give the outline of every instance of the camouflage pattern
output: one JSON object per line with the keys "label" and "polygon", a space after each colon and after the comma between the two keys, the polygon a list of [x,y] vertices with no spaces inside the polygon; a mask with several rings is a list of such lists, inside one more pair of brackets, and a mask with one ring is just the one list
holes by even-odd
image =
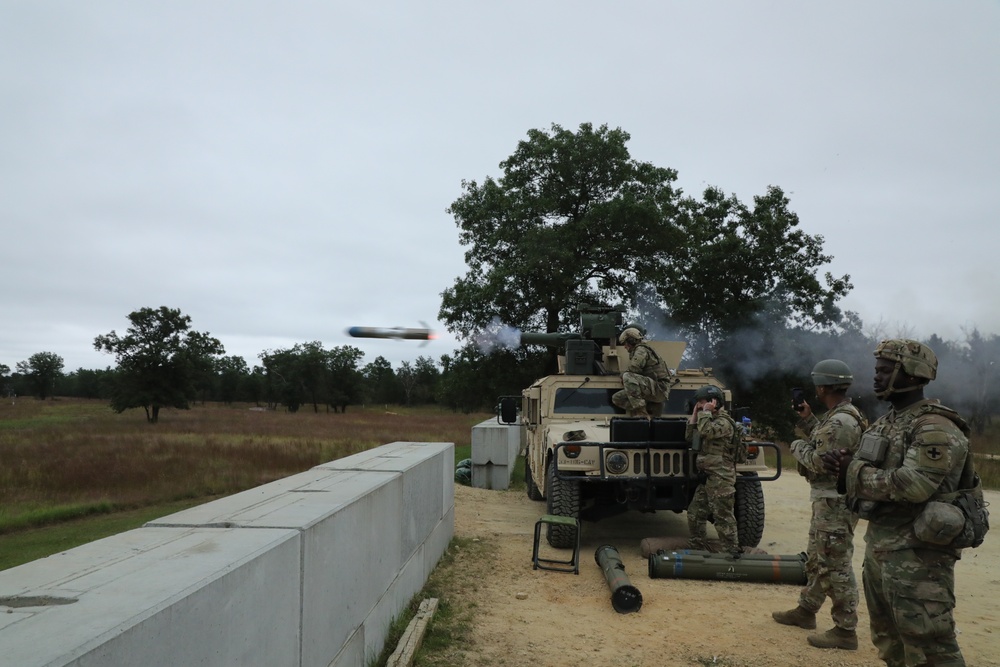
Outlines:
{"label": "camouflage pattern", "polygon": [[872,640],[881,658],[890,667],[909,667],[923,665],[962,667],[966,665],[957,642],[952,612],[956,604],[954,590],[954,557],[944,551],[916,549],[881,552],[877,558],[866,553],[862,576],[870,622]]}
{"label": "camouflage pattern", "polygon": [[962,666],[966,665],[958,647],[954,623],[954,565],[962,551],[919,540],[913,524],[927,502],[957,491],[968,450],[968,427],[958,414],[933,399],[922,399],[900,411],[892,410],[873,424],[863,436],[861,448],[846,470],[847,503],[868,519],[863,579],[873,641],[882,659],[890,666],[937,665]]}
{"label": "camouflage pattern", "polygon": [[930,380],[935,380],[938,363],[935,353],[928,347],[917,341],[906,339],[890,339],[881,341],[873,353],[875,357],[894,361],[900,364],[903,371],[912,376]]}
{"label": "camouflage pattern", "polygon": [[841,629],[855,631],[857,624],[858,588],[852,564],[854,550],[853,539],[858,517],[847,508],[844,497],[837,492],[836,477],[826,472],[821,458],[824,453],[841,449],[856,452],[867,421],[848,398],[828,411],[821,420],[814,416],[799,422],[796,432],[809,438],[795,440],[791,446],[792,455],[798,461],[800,472],[809,480],[812,514],[808,536],[806,570],[807,582],[800,593],[799,606],[816,614],[829,596],[832,604],[831,614],[834,624]]}
{"label": "camouflage pattern", "polygon": [[620,408],[633,410],[644,409],[647,402],[662,403],[666,401],[669,393],[671,373],[669,369],[656,352],[647,345],[640,343],[630,352],[629,364],[622,374],[623,389],[613,393],[612,402]]}
{"label": "camouflage pattern", "polygon": [[692,442],[700,440],[700,448],[696,463],[697,469],[706,478],[698,487],[686,511],[692,548],[706,548],[706,532],[708,516],[712,515],[714,525],[725,552],[731,553],[740,552],[737,524],[734,513],[736,475],[735,466],[735,449],[733,438],[735,423],[724,409],[720,408],[716,414],[705,411],[699,413],[697,424],[687,424],[686,439]]}

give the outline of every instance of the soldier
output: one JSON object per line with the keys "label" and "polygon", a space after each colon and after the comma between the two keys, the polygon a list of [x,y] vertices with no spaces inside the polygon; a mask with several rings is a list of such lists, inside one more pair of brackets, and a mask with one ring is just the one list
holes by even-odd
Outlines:
{"label": "soldier", "polygon": [[687,510],[687,515],[691,547],[695,549],[707,549],[706,536],[707,517],[711,515],[724,551],[733,554],[742,553],[739,545],[737,524],[734,513],[736,474],[735,467],[736,447],[734,439],[736,424],[723,407],[724,395],[719,387],[707,385],[697,390],[694,397],[696,403],[686,428],[686,438],[698,453],[696,465],[704,481],[698,486]]}
{"label": "soldier", "polygon": [[831,600],[834,627],[824,633],[808,635],[807,640],[814,647],[856,650],[858,646],[856,631],[857,623],[858,588],[852,565],[854,531],[859,518],[846,507],[844,496],[837,491],[837,478],[825,470],[822,459],[824,453],[843,449],[853,453],[857,451],[862,432],[867,428],[867,421],[846,395],[853,380],[851,369],[842,360],[828,359],[816,363],[811,374],[817,398],[828,410],[821,420],[814,415],[808,401],[793,406],[800,416],[795,432],[801,437],[791,444],[791,453],[798,463],[798,470],[810,483],[810,497],[812,512],[808,538],[806,569],[807,582],[800,593],[797,607],[789,611],[775,612],[771,615],[778,623],[810,629],[816,628],[816,615],[828,596]]}
{"label": "soldier", "polygon": [[926,532],[925,512],[945,505],[934,500],[946,500],[959,489],[969,451],[967,424],[955,411],[941,405],[936,399],[924,399],[924,387],[936,377],[937,360],[932,350],[922,343],[907,339],[884,340],[875,348],[875,396],[890,403],[891,409],[865,432],[856,454],[843,450],[826,454],[822,461],[829,472],[838,474],[838,489],[846,492],[848,506],[868,521],[862,580],[869,614],[872,639],[881,659],[891,667],[927,665],[964,667],[965,663],[957,642],[953,614],[955,604],[954,566],[962,551],[939,539],[942,526]]}
{"label": "soldier", "polygon": [[628,327],[619,335],[619,343],[624,345],[629,354],[629,363],[622,375],[624,389],[613,394],[612,401],[616,406],[628,410],[632,416],[649,418],[659,416],[669,393],[671,382],[671,372],[667,365],[651,347],[645,343],[639,330],[633,327]]}

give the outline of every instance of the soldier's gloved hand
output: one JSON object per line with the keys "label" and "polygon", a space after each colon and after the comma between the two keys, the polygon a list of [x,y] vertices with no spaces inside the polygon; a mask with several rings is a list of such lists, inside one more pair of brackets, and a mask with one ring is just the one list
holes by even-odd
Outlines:
{"label": "soldier's gloved hand", "polygon": [[840,476],[842,469],[846,475],[846,469],[853,457],[849,451],[844,449],[834,450],[822,454],[821,458],[823,466],[828,474],[836,475]]}

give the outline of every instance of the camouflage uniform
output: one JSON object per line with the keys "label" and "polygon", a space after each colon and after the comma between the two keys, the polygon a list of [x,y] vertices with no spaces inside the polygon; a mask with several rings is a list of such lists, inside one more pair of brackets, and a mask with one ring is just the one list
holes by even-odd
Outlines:
{"label": "camouflage uniform", "polygon": [[819,611],[828,596],[832,600],[831,616],[836,626],[845,630],[854,631],[857,625],[858,588],[852,565],[853,553],[853,538],[858,517],[847,509],[843,496],[837,492],[837,477],[825,471],[821,458],[824,453],[844,449],[856,452],[867,420],[847,398],[827,412],[821,420],[813,415],[797,424],[797,433],[807,438],[795,440],[791,446],[792,455],[799,463],[799,472],[810,481],[812,513],[808,537],[806,569],[807,582],[801,591],[798,604],[802,608],[814,614]]}
{"label": "camouflage uniform", "polygon": [[697,469],[704,477],[704,482],[698,486],[687,510],[688,525],[692,547],[705,548],[707,518],[711,515],[724,551],[728,553],[740,552],[737,523],[734,514],[736,476],[733,437],[736,425],[723,408],[719,408],[718,413],[714,415],[707,411],[700,412],[696,424],[687,423],[686,439],[697,444],[699,454],[696,463]]}
{"label": "camouflage uniform", "polygon": [[933,399],[923,399],[897,412],[893,410],[875,422],[863,436],[860,450],[846,470],[847,503],[868,520],[863,579],[873,641],[881,658],[891,667],[930,665],[965,666],[957,641],[952,613],[955,605],[954,566],[962,551],[923,541],[915,534],[914,523],[926,503],[958,489],[965,461],[969,454],[968,427],[958,414]]}
{"label": "camouflage uniform", "polygon": [[622,375],[623,389],[612,395],[612,402],[620,408],[634,410],[645,409],[647,402],[663,404],[669,395],[671,373],[666,364],[652,348],[643,343],[638,343],[630,353],[629,363]]}

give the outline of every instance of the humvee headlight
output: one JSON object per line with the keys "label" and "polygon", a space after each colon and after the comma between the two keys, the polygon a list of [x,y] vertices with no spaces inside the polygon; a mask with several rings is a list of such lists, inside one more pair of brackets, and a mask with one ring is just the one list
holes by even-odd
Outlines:
{"label": "humvee headlight", "polygon": [[620,474],[626,471],[628,467],[628,458],[622,451],[614,451],[607,454],[605,461],[608,472],[615,474]]}
{"label": "humvee headlight", "polygon": [[563,453],[567,458],[574,459],[580,456],[582,450],[581,446],[577,445],[567,445],[562,448]]}

